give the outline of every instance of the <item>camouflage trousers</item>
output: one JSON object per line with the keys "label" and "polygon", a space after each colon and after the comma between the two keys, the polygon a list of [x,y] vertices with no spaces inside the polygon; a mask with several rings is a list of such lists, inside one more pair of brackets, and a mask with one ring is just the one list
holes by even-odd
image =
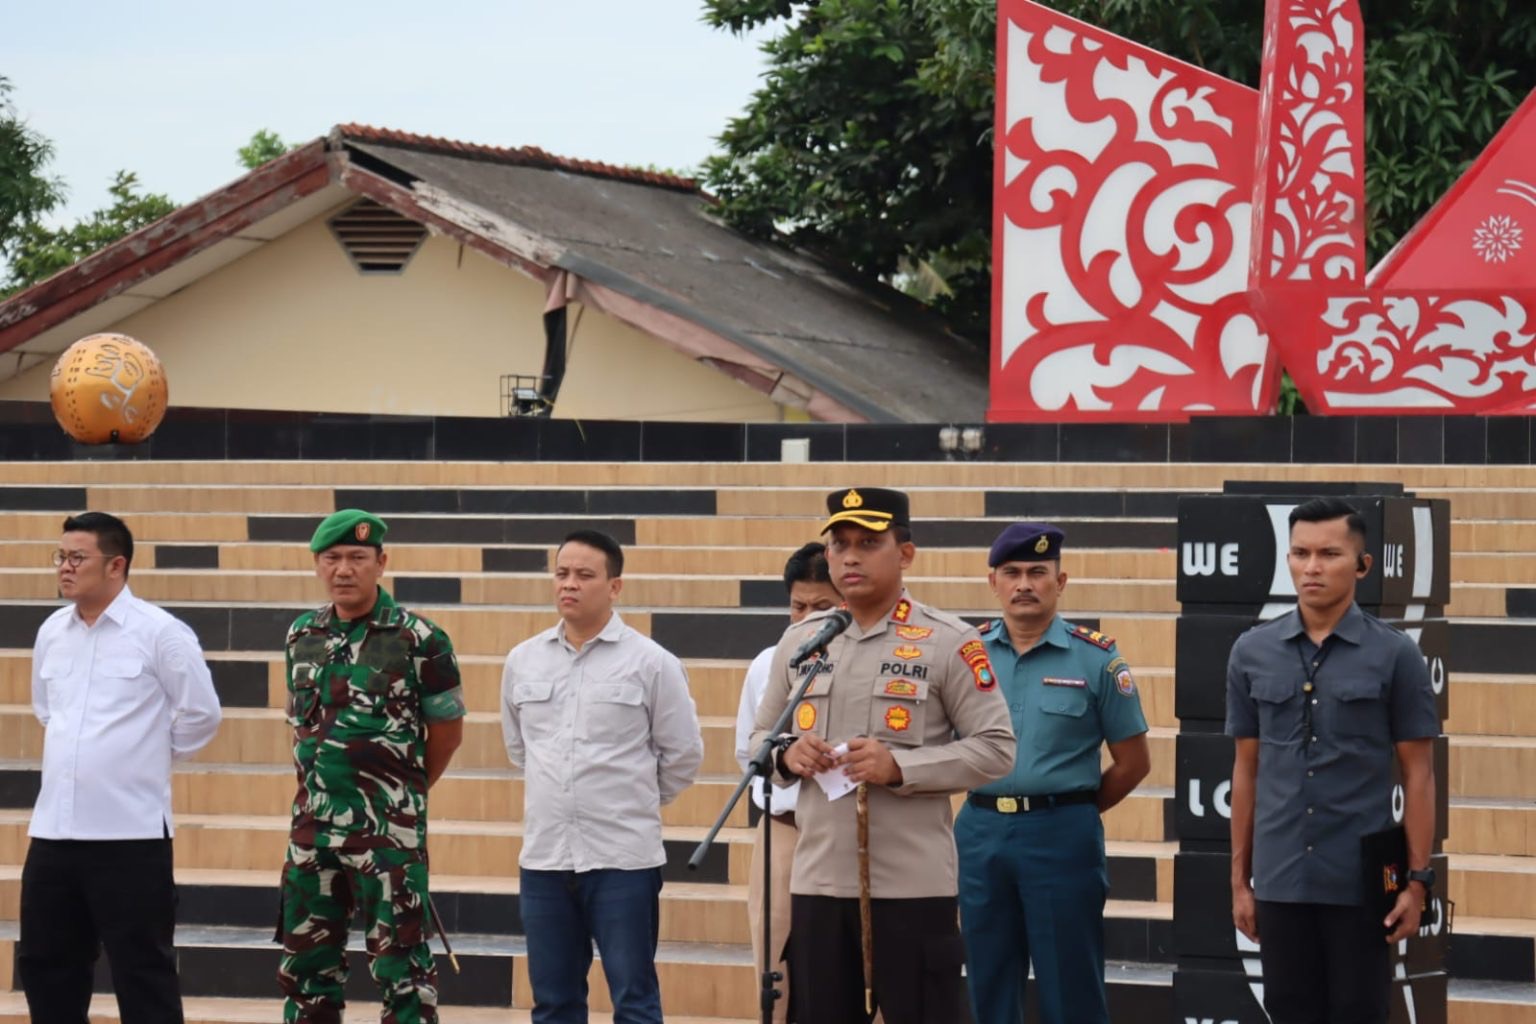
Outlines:
{"label": "camouflage trousers", "polygon": [[278,982],[285,996],[284,1024],[340,1024],[345,1001],[347,929],[355,908],[361,909],[370,972],[383,997],[381,1024],[437,1024],[436,966],[427,941],[428,870],[425,850],[380,849],[348,852],[290,844],[281,880],[283,950],[278,972]]}

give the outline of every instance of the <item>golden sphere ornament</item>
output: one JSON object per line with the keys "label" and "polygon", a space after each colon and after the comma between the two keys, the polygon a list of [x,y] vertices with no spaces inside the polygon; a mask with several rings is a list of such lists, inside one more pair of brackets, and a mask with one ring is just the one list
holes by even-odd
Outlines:
{"label": "golden sphere ornament", "polygon": [[74,342],[60,357],[51,373],[50,394],[53,412],[62,429],[77,441],[85,444],[138,443],[148,439],[161,422],[167,408],[168,387],[163,367],[153,352],[138,340],[123,334],[105,333],[91,335]]}

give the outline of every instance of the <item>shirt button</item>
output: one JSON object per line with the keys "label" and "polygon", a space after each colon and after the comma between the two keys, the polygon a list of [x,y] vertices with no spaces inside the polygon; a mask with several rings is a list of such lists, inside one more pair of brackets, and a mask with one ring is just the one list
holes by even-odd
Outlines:
{"label": "shirt button", "polygon": [[1313,851],[1313,846],[1311,845],[1307,845],[1305,851],[1309,853]]}
{"label": "shirt button", "polygon": [[1307,777],[1314,777],[1315,773],[1313,770],[1307,770]]}
{"label": "shirt button", "polygon": [[1308,815],[1312,815],[1314,813],[1314,809],[1312,807],[1308,807],[1306,812]]}

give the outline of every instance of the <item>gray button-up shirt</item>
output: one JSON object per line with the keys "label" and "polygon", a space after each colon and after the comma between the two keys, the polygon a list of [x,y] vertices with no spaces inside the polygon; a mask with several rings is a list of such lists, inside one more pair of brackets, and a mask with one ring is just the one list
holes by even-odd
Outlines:
{"label": "gray button-up shirt", "polygon": [[[1393,743],[1437,736],[1440,726],[1428,672],[1420,651],[1409,637],[1352,606],[1320,648],[1310,643],[1297,610],[1247,631],[1234,644],[1228,665],[1226,734],[1260,740],[1253,841],[1254,892],[1259,900],[1359,906],[1362,900],[1361,836],[1392,826]],[[1311,713],[1312,735],[1308,737],[1302,687],[1316,661]]]}
{"label": "gray button-up shirt", "polygon": [[692,784],[703,757],[703,742],[685,671],[677,658],[626,624],[616,612],[600,633],[577,650],[566,641],[563,622],[516,646],[506,659],[501,686],[503,737],[511,761],[525,769],[524,838],[519,864],[533,870],[646,869],[665,863],[659,809]]}

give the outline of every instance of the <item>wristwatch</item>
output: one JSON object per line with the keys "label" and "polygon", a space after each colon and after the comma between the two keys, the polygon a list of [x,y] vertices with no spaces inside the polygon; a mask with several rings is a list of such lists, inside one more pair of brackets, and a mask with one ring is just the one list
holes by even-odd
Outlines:
{"label": "wristwatch", "polygon": [[1436,873],[1432,866],[1419,870],[1409,870],[1406,877],[1409,882],[1418,882],[1423,885],[1427,894],[1433,890],[1436,880]]}

